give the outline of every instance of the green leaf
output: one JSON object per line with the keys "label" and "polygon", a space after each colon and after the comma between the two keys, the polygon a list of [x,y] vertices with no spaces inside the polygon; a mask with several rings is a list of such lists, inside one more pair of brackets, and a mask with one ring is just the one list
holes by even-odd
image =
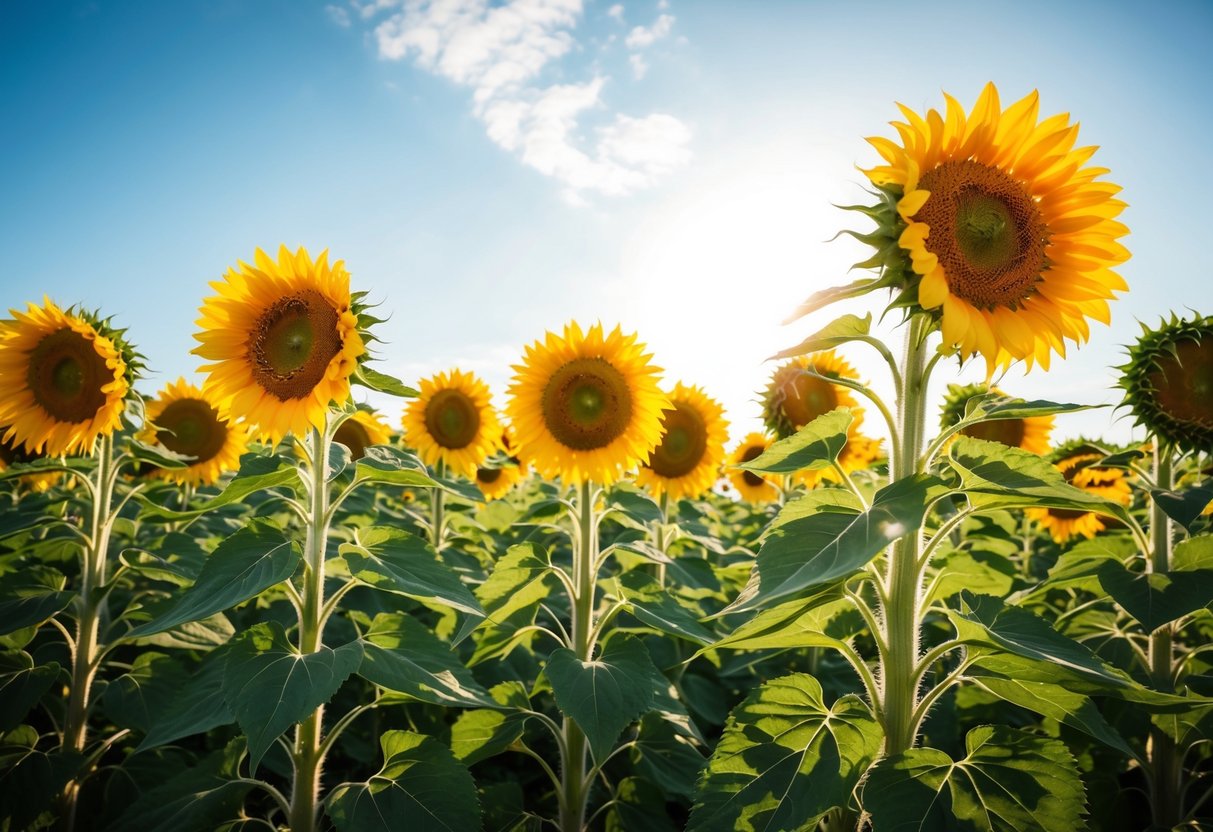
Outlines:
{"label": "green leaf", "polygon": [[660,631],[704,645],[711,644],[715,637],[711,631],[699,623],[697,615],[682,605],[650,575],[638,570],[632,570],[618,577],[621,596],[627,601],[627,608],[638,620]]}
{"label": "green leaf", "polygon": [[169,519],[186,519],[202,515],[220,507],[243,501],[254,493],[273,488],[287,487],[297,492],[301,490],[302,484],[295,462],[283,457],[251,453],[241,456],[239,471],[219,495],[205,502],[202,506],[190,511],[176,511],[162,506],[138,494],[143,508],[147,513]]}
{"label": "green leaf", "polygon": [[1085,405],[1037,400],[1027,401],[992,392],[972,397],[966,404],[965,417],[952,427],[958,432],[975,424],[989,421],[1033,418],[1100,408],[1106,405]]}
{"label": "green leaf", "polygon": [[862,318],[849,313],[839,317],[808,337],[798,345],[775,354],[769,360],[776,360],[793,357],[836,347],[868,335],[870,331],[873,315],[869,313]]}
{"label": "green leaf", "polygon": [[867,706],[855,695],[842,696],[830,706],[825,705],[820,684],[811,675],[797,673],[768,682],[752,692],[733,712],[700,781],[687,832],[739,830],[751,831],[812,829],[831,808],[850,805],[852,791],[881,749],[884,735]]}
{"label": "green leaf", "polygon": [[235,722],[235,715],[222,694],[229,648],[219,648],[206,654],[181,686],[163,701],[158,702],[150,709],[145,736],[136,749],[136,753],[170,743],[181,738],[205,732]]}
{"label": "green leaf", "polygon": [[74,593],[65,591],[47,592],[43,590],[34,594],[21,594],[0,599],[0,636],[28,627],[40,625],[68,606],[75,597]]}
{"label": "green leaf", "polygon": [[980,674],[968,677],[978,685],[999,698],[1058,721],[1083,732],[1131,758],[1134,753],[1123,738],[1111,727],[1090,698],[1072,691],[1058,684]]}
{"label": "green leaf", "polygon": [[566,648],[556,649],[549,658],[545,670],[558,706],[562,712],[573,719],[586,735],[595,761],[602,762],[610,752],[623,729],[648,709],[653,701],[655,677],[660,676],[643,644],[637,639],[625,635],[612,638],[596,659],[581,661],[574,652]]}
{"label": "green leaf", "polygon": [[358,668],[362,655],[362,641],[355,641],[336,649],[321,647],[317,652],[303,655],[289,642],[282,626],[275,621],[255,625],[234,642],[227,660],[222,688],[224,697],[249,740],[250,770],[255,772],[262,757],[277,737],[331,699],[346,678]]}
{"label": "green leaf", "polygon": [[863,807],[871,814],[873,827],[881,832],[920,832],[927,829],[945,832],[1077,832],[1084,829],[1085,795],[1075,760],[1064,743],[1002,726],[979,726],[966,736],[967,756],[956,763],[946,753],[932,748],[917,748],[881,760],[872,770],[863,789]]}
{"label": "green leaf", "polygon": [[168,469],[183,469],[196,458],[172,451],[162,446],[153,446],[129,437],[126,445],[126,449],[136,461],[147,463],[157,468]]}
{"label": "green leaf", "polygon": [[474,592],[489,620],[495,623],[503,622],[519,611],[539,604],[559,585],[545,549],[537,544],[528,542],[510,546],[505,555],[498,560],[491,574]]}
{"label": "green leaf", "polygon": [[252,781],[240,778],[239,764],[243,751],[243,742],[234,739],[223,751],[218,751],[142,795],[119,818],[113,827],[114,832],[210,832],[239,815],[245,796],[252,788]]}
{"label": "green leaf", "polygon": [[837,460],[847,441],[849,428],[853,421],[851,409],[844,407],[839,407],[816,418],[799,429],[795,434],[775,442],[753,460],[733,466],[740,469],[768,473],[792,473],[803,470],[818,470],[828,467]]}
{"label": "green leaf", "polygon": [[152,722],[152,713],[164,702],[179,694],[188,686],[188,674],[178,662],[168,655],[154,652],[143,652],[136,657],[130,670],[112,681],[104,688],[103,703],[106,714],[120,727],[146,731]]}
{"label": "green leaf", "polygon": [[363,638],[363,656],[357,673],[369,681],[389,690],[405,694],[421,701],[451,707],[493,707],[496,703],[462,664],[451,648],[412,616],[400,613],[382,613],[377,615]]}
{"label": "green leaf", "polygon": [[658,785],[665,793],[681,795],[688,798],[693,797],[697,779],[708,759],[684,736],[677,732],[672,724],[657,713],[649,713],[642,718],[630,756],[637,771]]}
{"label": "green leaf", "polygon": [[366,782],[341,784],[334,789],[327,800],[328,815],[339,832],[395,832],[400,829],[443,830],[450,832],[468,832],[482,828],[479,804],[474,783],[468,770],[455,759],[450,750],[434,739],[413,732],[393,730],[384,733],[380,738],[384,761],[383,767]]}
{"label": "green leaf", "polygon": [[948,491],[938,478],[920,474],[892,483],[877,492],[870,508],[865,512],[824,511],[782,524],[770,531],[761,548],[747,584],[733,603],[718,615],[759,609],[801,594],[845,580],[861,570],[893,541],[921,527],[930,504]]}
{"label": "green leaf", "polygon": [[392,376],[373,370],[364,363],[360,363],[351,375],[351,383],[360,385],[376,391],[403,398],[416,398],[421,394],[415,389],[407,386]]}
{"label": "green leaf", "polygon": [[439,487],[439,483],[429,475],[424,465],[416,456],[393,447],[382,445],[367,448],[365,456],[357,461],[355,467],[355,484],[370,483],[399,486],[429,488]]}
{"label": "green leaf", "polygon": [[455,757],[467,766],[504,752],[523,736],[526,721],[530,716],[525,712],[530,706],[525,687],[521,682],[510,681],[497,684],[488,691],[499,707],[466,711],[457,718],[451,729],[451,747]]}
{"label": "green leaf", "polygon": [[30,655],[20,652],[3,654],[4,671],[0,674],[0,733],[12,730],[22,723],[25,717],[60,676],[62,669],[59,664],[53,662],[43,665],[34,666]]}
{"label": "green leaf", "polygon": [[1150,490],[1150,495],[1154,502],[1173,520],[1190,531],[1194,523],[1213,499],[1213,482],[1208,481],[1198,486],[1194,486],[1181,491],[1164,490],[1155,488]]}
{"label": "green leaf", "polygon": [[249,600],[269,588],[290,578],[295,572],[301,560],[297,545],[286,538],[281,530],[267,521],[254,519],[246,526],[222,542],[206,561],[194,585],[171,601],[163,613],[130,631],[124,638],[130,640],[166,631],[188,622],[200,620]]}
{"label": "green leaf", "polygon": [[676,825],[665,810],[666,794],[654,784],[641,777],[626,777],[618,782],[614,790],[613,800],[606,818],[604,832],[679,832],[680,827]]}
{"label": "green leaf", "polygon": [[1207,569],[1165,573],[1134,573],[1117,561],[1107,561],[1100,568],[1098,576],[1104,590],[1149,633],[1184,616],[1213,604],[1213,569]]}
{"label": "green leaf", "polygon": [[965,550],[950,550],[940,557],[934,559],[932,564],[938,572],[931,584],[931,594],[926,600],[927,604],[948,598],[966,589],[972,592],[1004,597],[1010,593],[1015,581],[1015,577],[975,558]]}
{"label": "green leaf", "polygon": [[607,502],[610,508],[621,512],[636,521],[644,524],[658,522],[664,520],[659,506],[650,496],[629,483],[621,483],[612,488],[607,495]]}
{"label": "green leaf", "polygon": [[833,287],[815,292],[802,302],[795,309],[782,323],[787,324],[826,306],[839,301],[862,296],[886,285],[886,281],[879,278],[864,278],[843,286]]}
{"label": "green leaf", "polygon": [[754,650],[775,649],[797,649],[811,647],[841,648],[848,639],[864,630],[866,626],[860,613],[849,599],[839,599],[836,591],[827,591],[810,598],[787,602],[759,612],[744,622],[728,636],[715,643],[710,649]]}
{"label": "green leaf", "polygon": [[1196,570],[1213,568],[1213,534],[1206,534],[1184,540],[1175,545],[1172,555],[1172,570],[1185,572]]}

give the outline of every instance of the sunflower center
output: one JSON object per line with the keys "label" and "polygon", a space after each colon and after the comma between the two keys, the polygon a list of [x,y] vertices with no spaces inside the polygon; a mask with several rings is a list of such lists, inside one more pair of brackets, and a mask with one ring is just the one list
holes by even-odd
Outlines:
{"label": "sunflower center", "polygon": [[503,470],[499,468],[478,468],[476,474],[476,478],[478,482],[486,484],[491,484],[500,479]]}
{"label": "sunflower center", "polygon": [[283,401],[306,397],[325,376],[330,360],[341,351],[342,341],[337,329],[339,315],[328,300],[316,290],[306,289],[288,297],[279,299],[262,314],[255,325],[250,347],[253,377],[261,387]]}
{"label": "sunflower center", "polygon": [[216,410],[204,400],[186,398],[171,401],[156,419],[157,441],[173,452],[195,457],[194,464],[210,460],[222,450],[226,440],[228,428],[219,418]]}
{"label": "sunflower center", "polygon": [[698,466],[707,449],[707,428],[698,409],[686,403],[678,402],[673,410],[665,411],[663,418],[663,436],[661,442],[651,455],[647,464],[657,475],[668,478],[676,478],[688,474]]}
{"label": "sunflower center", "polygon": [[603,358],[580,358],[567,362],[555,371],[544,390],[541,403],[545,425],[557,441],[573,450],[584,451],[605,447],[625,432],[632,418],[632,396],[626,379],[621,372]]}
{"label": "sunflower center", "polygon": [[35,402],[56,420],[71,423],[83,422],[93,418],[106,402],[106,395],[102,388],[113,378],[104,358],[98,354],[91,341],[73,329],[65,327],[43,337],[30,353],[27,375],[27,381]]}
{"label": "sunflower center", "polygon": [[794,429],[799,429],[823,414],[832,410],[839,406],[839,397],[836,387],[829,382],[809,374],[800,368],[790,368],[787,376],[778,386],[776,394],[776,403],[782,411],[784,416]]}
{"label": "sunflower center", "polygon": [[370,443],[370,438],[365,428],[355,420],[351,418],[343,422],[334,434],[334,441],[344,445],[350,450],[351,460],[355,461],[365,456],[366,449]]}
{"label": "sunflower center", "polygon": [[1016,448],[1021,447],[1025,433],[1025,422],[1021,419],[1005,419],[982,422],[960,430],[962,435],[983,440],[998,442],[1007,446]]}
{"label": "sunflower center", "polygon": [[1213,338],[1207,335],[1198,341],[1185,339],[1175,345],[1173,355],[1165,352],[1156,362],[1156,370],[1150,374],[1148,381],[1153,390],[1160,410],[1176,422],[1213,428]]}
{"label": "sunflower center", "polygon": [[[765,448],[761,446],[752,446],[745,449],[741,456],[741,462],[748,462],[756,458],[762,454]],[[765,484],[765,480],[760,476],[747,470],[743,472],[743,480],[752,487],[758,487]]]}
{"label": "sunflower center", "polygon": [[1002,170],[972,160],[949,161],[922,175],[919,186],[931,194],[913,220],[926,223],[930,230],[925,242],[926,249],[937,256],[944,270],[950,292],[979,308],[1016,307],[1035,292],[1035,286],[1047,264],[1045,254],[1049,231],[1036,202],[1022,183]]}
{"label": "sunflower center", "polygon": [[476,437],[480,427],[480,415],[474,401],[463,391],[452,389],[444,389],[435,393],[428,403],[425,410],[425,422],[427,430],[437,444],[446,449],[461,449],[471,444]]}

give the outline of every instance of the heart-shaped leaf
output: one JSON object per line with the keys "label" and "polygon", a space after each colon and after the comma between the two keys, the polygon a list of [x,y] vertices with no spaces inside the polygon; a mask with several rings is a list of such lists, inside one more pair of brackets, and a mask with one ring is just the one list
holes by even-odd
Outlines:
{"label": "heart-shaped leaf", "polygon": [[1100,567],[1099,580],[1105,591],[1149,633],[1190,613],[1213,604],[1213,569],[1206,569],[1165,573],[1134,573],[1117,561],[1107,561]]}
{"label": "heart-shaped leaf", "polygon": [[450,647],[411,615],[397,613],[380,613],[364,636],[363,655],[358,672],[363,678],[389,690],[405,694],[421,701],[452,707],[494,707],[494,700],[475,680]]}
{"label": "heart-shaped leaf", "polygon": [[819,416],[806,424],[795,433],[773,443],[755,458],[735,466],[741,469],[766,473],[793,473],[803,470],[818,470],[828,467],[835,462],[846,444],[853,417],[850,408],[840,407]]}

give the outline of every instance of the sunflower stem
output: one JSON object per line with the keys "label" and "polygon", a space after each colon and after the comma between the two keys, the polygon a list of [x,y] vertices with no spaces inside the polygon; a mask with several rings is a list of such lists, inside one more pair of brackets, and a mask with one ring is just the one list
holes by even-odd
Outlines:
{"label": "sunflower stem", "polygon": [[[574,558],[573,581],[576,591],[572,612],[571,647],[579,660],[586,662],[592,658],[593,644],[592,636],[595,582],[595,564],[598,557],[597,526],[594,515],[594,490],[591,482],[581,483],[578,504],[578,526],[577,545]],[[579,832],[583,829],[590,781],[586,769],[587,740],[584,732],[569,716],[564,715],[562,727],[564,742],[559,826],[562,832]]]}
{"label": "sunflower stem", "polygon": [[[667,491],[663,490],[658,500],[660,518],[654,524],[652,529],[654,546],[662,555],[666,555],[669,543],[667,527],[668,521],[669,495]],[[659,585],[664,586],[666,575],[666,564],[660,561],[655,563],[653,573]]]}
{"label": "sunflower stem", "polygon": [[[302,600],[298,637],[299,652],[304,655],[317,652],[322,646],[325,559],[328,531],[328,501],[329,493],[326,471],[331,436],[323,426],[312,430],[309,470],[309,511],[306,525],[305,554],[306,567],[303,580]],[[323,709],[321,705],[298,725],[292,751],[294,770],[290,808],[290,827],[293,832],[315,832],[318,812],[319,786],[323,756],[321,740]]]}
{"label": "sunflower stem", "polygon": [[[441,551],[443,540],[443,534],[445,522],[444,509],[444,489],[436,487],[430,491],[431,501],[431,543],[436,551]],[[436,463],[435,472],[438,480],[442,480],[445,475],[445,463],[441,459]]]}

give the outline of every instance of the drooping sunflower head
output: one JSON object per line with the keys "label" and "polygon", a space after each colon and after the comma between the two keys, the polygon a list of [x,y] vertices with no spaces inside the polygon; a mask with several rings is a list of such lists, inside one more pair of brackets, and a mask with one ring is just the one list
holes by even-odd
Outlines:
{"label": "drooping sunflower head", "polygon": [[368,447],[390,443],[392,433],[391,428],[371,409],[360,406],[350,416],[341,423],[334,434],[333,441],[345,445],[351,451],[351,460],[356,461],[364,456]]}
{"label": "drooping sunflower head", "polygon": [[500,423],[492,405],[489,388],[476,375],[456,370],[442,372],[419,383],[420,396],[409,403],[403,417],[404,437],[429,466],[441,461],[451,470],[469,477],[474,476],[476,469],[497,448],[501,433]]}
{"label": "drooping sunflower head", "polygon": [[762,433],[754,432],[747,435],[734,449],[727,460],[726,469],[729,480],[736,489],[742,499],[752,503],[761,503],[775,501],[778,497],[778,491],[767,477],[750,471],[740,469],[735,466],[755,459],[769,447],[773,440],[770,436]]}
{"label": "drooping sunflower head", "polygon": [[294,254],[282,245],[276,262],[258,248],[252,265],[242,262],[226,273],[223,280],[211,283],[217,294],[206,299],[200,311],[197,355],[211,362],[200,369],[209,375],[203,387],[225,415],[247,421],[260,437],[276,443],[288,434],[304,436],[310,428],[322,426],[331,403],[342,404],[349,398],[350,379],[366,349],[349,288],[349,275],[341,260],[330,264],[326,250],[314,260],[302,246]]}
{"label": "drooping sunflower head", "polygon": [[[1106,457],[1090,440],[1078,439],[1062,444],[1049,458],[1071,485],[1120,505],[1128,506],[1132,499],[1129,473],[1121,468],[1104,467],[1098,464]],[[1055,542],[1061,544],[1076,536],[1091,538],[1108,527],[1110,520],[1094,512],[1053,508],[1032,508],[1027,510],[1027,516],[1036,520],[1048,531]]]}
{"label": "drooping sunflower head", "polygon": [[0,425],[7,425],[0,438],[23,446],[29,452],[54,456],[89,452],[98,436],[111,434],[120,427],[127,397],[142,361],[124,339],[122,330],[117,330],[96,315],[73,308],[62,309],[45,297],[42,307],[31,303],[25,312],[11,309],[12,319],[0,320]]}
{"label": "drooping sunflower head", "polygon": [[637,473],[637,484],[648,487],[656,497],[666,493],[674,500],[697,497],[713,486],[723,461],[728,423],[724,418],[723,408],[700,388],[678,383],[670,394],[672,408],[663,414],[661,440]]}
{"label": "drooping sunflower head", "polygon": [[1129,350],[1130,361],[1121,367],[1123,374],[1120,384],[1125,390],[1124,404],[1130,408],[1139,423],[1165,443],[1190,452],[1213,453],[1213,316],[1196,316],[1191,320],[1181,320],[1173,316],[1153,330],[1143,327],[1145,333]]}
{"label": "drooping sunflower head", "polygon": [[156,397],[147,403],[146,418],[140,437],[144,442],[161,445],[170,451],[192,458],[184,468],[153,469],[152,475],[180,484],[203,485],[214,484],[224,472],[238,469],[241,455],[247,450],[248,428],[222,416],[218,408],[200,389],[182,378],[165,386]]}
{"label": "drooping sunflower head", "polygon": [[[996,442],[1042,455],[1049,451],[1049,441],[1054,425],[1054,417],[1050,415],[987,421],[961,429],[960,435]],[[966,385],[950,384],[941,411],[940,428],[948,428],[962,420],[966,414],[969,402],[975,397],[990,393],[1005,395],[1000,389],[981,383]]]}
{"label": "drooping sunflower head", "polygon": [[957,349],[962,358],[980,352],[991,370],[1021,359],[1048,368],[1051,352],[1065,355],[1065,341],[1084,342],[1089,336],[1088,318],[1109,322],[1108,301],[1128,286],[1112,269],[1130,258],[1127,249],[1116,240],[1129,232],[1116,218],[1126,205],[1116,197],[1120,187],[1098,179],[1108,170],[1087,165],[1096,147],[1075,147],[1079,127],[1065,113],[1038,121],[1039,101],[1035,91],[1004,110],[994,84],[986,85],[971,113],[947,94],[944,114],[932,108],[923,116],[900,104],[906,122],[892,122],[901,143],[880,137],[868,139],[885,162],[865,172],[885,201],[869,212],[882,227],[870,238],[875,245],[895,238],[900,247],[874,259],[903,278],[903,303],[939,316],[945,345]]}
{"label": "drooping sunflower head", "polygon": [[528,466],[516,453],[516,443],[512,436],[512,429],[506,425],[502,431],[500,442],[500,453],[497,458],[488,460],[476,469],[475,482],[488,501],[499,499],[509,492],[515,485],[526,477]]}
{"label": "drooping sunflower head", "polygon": [[863,412],[849,389],[818,377],[823,376],[858,381],[858,374],[851,365],[830,349],[792,358],[779,366],[774,372],[762,397],[764,423],[779,438],[786,438],[811,421],[838,407],[844,406],[852,409],[854,420],[852,427],[857,429],[863,420]]}
{"label": "drooping sunflower head", "polygon": [[669,408],[669,399],[658,387],[659,368],[654,366],[635,334],[624,335],[618,326],[607,334],[599,323],[584,331],[574,322],[565,326],[562,334],[548,332],[545,339],[526,348],[522,365],[515,365],[508,409],[524,457],[545,477],[559,477],[569,485],[589,481],[601,484],[613,483],[625,472],[646,461],[662,437],[662,413]]}

